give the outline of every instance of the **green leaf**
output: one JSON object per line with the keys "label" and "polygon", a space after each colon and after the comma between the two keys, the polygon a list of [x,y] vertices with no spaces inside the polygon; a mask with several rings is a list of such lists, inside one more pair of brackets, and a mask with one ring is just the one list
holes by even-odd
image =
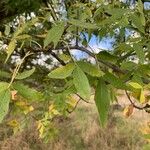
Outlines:
{"label": "green leaf", "polygon": [[100,78],[97,85],[95,96],[95,102],[99,113],[101,126],[104,127],[106,126],[108,115],[110,103],[110,93],[107,86],[106,85],[106,84],[102,78]]}
{"label": "green leaf", "polygon": [[119,19],[120,18],[126,13],[127,13],[127,9],[119,8],[112,8],[114,9],[110,9],[106,11],[108,14],[115,16],[115,18]]}
{"label": "green leaf", "polygon": [[143,28],[142,22],[139,18],[139,15],[135,14],[131,15],[130,17],[132,21],[132,25],[140,31],[140,32],[145,33],[144,26]]}
{"label": "green leaf", "polygon": [[146,146],[145,144],[142,150],[150,150],[150,144],[146,144]]}
{"label": "green leaf", "polygon": [[138,0],[138,9],[140,13],[143,13],[143,2],[140,0]]}
{"label": "green leaf", "polygon": [[75,87],[77,90],[77,91],[83,99],[89,99],[90,97],[90,93],[91,95],[90,90],[91,92],[89,82],[86,76],[82,70],[77,66],[76,66],[75,70],[73,72],[73,82],[75,86]]}
{"label": "green leaf", "polygon": [[10,91],[8,90],[1,90],[0,93],[0,124],[8,112],[9,108],[10,96]]}
{"label": "green leaf", "polygon": [[109,72],[107,72],[103,77],[104,80],[108,82],[115,87],[119,89],[127,89],[127,86],[122,82],[123,81],[111,73]]}
{"label": "green leaf", "polygon": [[15,38],[17,40],[23,40],[31,38],[31,36],[27,34],[22,34],[24,35],[20,35]]}
{"label": "green leaf", "polygon": [[144,134],[143,136],[145,137],[143,138],[150,139],[150,134]]}
{"label": "green leaf", "polygon": [[100,59],[101,60],[108,61],[112,63],[116,63],[118,59],[118,57],[114,55],[109,53],[110,52],[104,51],[100,51],[97,55],[97,59],[99,60]]}
{"label": "green leaf", "polygon": [[64,22],[60,22],[59,24],[53,26],[48,32],[46,37],[44,41],[44,47],[48,46],[52,41],[54,44],[54,49],[56,47],[64,31],[65,23]]}
{"label": "green leaf", "polygon": [[15,90],[17,90],[20,95],[26,99],[32,101],[42,101],[43,99],[43,94],[40,92],[39,92],[36,90],[32,88],[30,88],[26,85],[23,84],[19,82],[15,83],[14,82],[13,86]]}
{"label": "green leaf", "polygon": [[144,13],[141,13],[140,15],[140,19],[143,26],[145,26],[146,22],[145,18]]}
{"label": "green leaf", "polygon": [[0,92],[1,92],[8,89],[9,83],[5,82],[0,82]]}
{"label": "green leaf", "polygon": [[34,73],[35,69],[34,67],[33,69],[29,70],[23,72],[18,74],[15,78],[16,79],[24,79],[30,76]]}
{"label": "green leaf", "polygon": [[58,79],[64,79],[71,75],[75,67],[76,66],[72,63],[70,63],[65,66],[60,67],[52,71],[48,74],[48,77]]}
{"label": "green leaf", "polygon": [[125,62],[124,61],[121,65],[121,69],[126,70],[132,71],[136,69],[137,69],[137,64],[133,62],[129,61]]}
{"label": "green leaf", "polygon": [[11,26],[7,25],[6,24],[4,33],[7,37],[9,35],[10,31],[10,27]]}
{"label": "green leaf", "polygon": [[59,54],[59,58],[64,61],[67,62],[71,60],[71,59],[70,55],[64,54]]}
{"label": "green leaf", "polygon": [[90,75],[95,77],[99,77],[104,75],[104,72],[100,70],[97,66],[90,63],[88,62],[81,61],[77,62],[77,63],[82,70],[86,73]]}
{"label": "green leaf", "polygon": [[133,49],[129,44],[123,43],[119,43],[117,48],[116,49],[117,51],[124,52],[133,51]]}
{"label": "green leaf", "polygon": [[5,64],[15,49],[16,47],[16,40],[12,40],[9,44],[8,46],[7,53],[7,59],[6,57]]}
{"label": "green leaf", "polygon": [[143,46],[139,44],[134,44],[133,47],[135,51],[137,56],[139,59],[139,63],[143,64],[145,59],[145,54],[143,50]]}
{"label": "green leaf", "polygon": [[80,20],[70,19],[72,20],[68,20],[69,23],[75,26],[88,29],[97,29],[98,28],[95,24],[91,23],[84,22]]}
{"label": "green leaf", "polygon": [[10,73],[6,72],[7,71],[0,70],[0,77],[3,78],[10,78],[11,77]]}
{"label": "green leaf", "polygon": [[35,24],[38,20],[38,18],[33,18],[33,19],[27,22],[26,22],[22,25],[17,28],[17,29],[14,33],[13,37],[15,38],[22,33],[27,29],[29,29],[29,27]]}

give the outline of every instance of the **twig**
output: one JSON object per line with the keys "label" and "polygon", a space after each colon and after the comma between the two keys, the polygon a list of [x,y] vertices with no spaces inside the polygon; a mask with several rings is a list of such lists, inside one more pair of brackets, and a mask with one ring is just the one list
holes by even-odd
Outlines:
{"label": "twig", "polygon": [[77,107],[77,106],[81,99],[79,99],[76,103],[76,104],[72,110],[70,112],[67,108],[67,112],[69,113],[72,113]]}
{"label": "twig", "polygon": [[50,51],[50,53],[53,57],[59,61],[61,65],[65,66],[66,64],[63,60],[58,57],[54,52]]}
{"label": "twig", "polygon": [[148,113],[150,113],[148,110],[150,107],[150,105],[148,104],[144,105],[146,106],[140,107],[136,105],[135,104],[131,99],[131,98],[127,91],[125,89],[125,92],[127,96],[127,97],[132,105],[133,105],[133,107],[140,110],[144,110]]}
{"label": "twig", "polygon": [[27,53],[21,60],[19,64],[17,64],[16,68],[15,68],[10,82],[8,86],[8,89],[10,87],[14,80],[17,75],[18,72],[23,62],[27,56],[31,55],[30,52],[27,52]]}
{"label": "twig", "polygon": [[75,94],[83,101],[90,104],[94,104],[92,103],[88,101],[87,101],[83,98],[77,93]]}

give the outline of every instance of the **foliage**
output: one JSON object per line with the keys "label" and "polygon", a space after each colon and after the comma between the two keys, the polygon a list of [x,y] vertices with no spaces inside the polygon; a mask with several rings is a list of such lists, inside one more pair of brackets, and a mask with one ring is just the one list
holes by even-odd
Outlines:
{"label": "foliage", "polygon": [[[26,119],[35,119],[38,123],[38,127],[41,139],[51,137],[52,125],[53,120],[63,115],[65,116],[75,109],[79,101],[71,101],[76,94],[83,101],[88,103],[92,91],[95,91],[95,101],[100,117],[102,127],[106,127],[110,104],[117,100],[117,89],[125,90],[127,97],[133,108],[144,110],[149,113],[150,109],[149,100],[150,96],[145,94],[150,88],[150,69],[149,65],[150,59],[150,19],[150,11],[145,9],[141,0],[138,0],[134,5],[127,2],[95,0],[94,2],[89,0],[85,1],[80,0],[76,1],[72,1],[68,0],[59,2],[55,1],[46,1],[46,4],[31,0],[26,3],[26,0],[20,1],[8,1],[1,2],[5,7],[4,16],[8,13],[12,12],[11,20],[6,17],[0,24],[1,29],[0,36],[2,44],[0,55],[1,59],[0,65],[1,67],[0,73],[1,87],[0,95],[1,99],[1,107],[0,117],[2,121],[5,116],[4,121],[8,122],[11,119],[5,115],[10,111],[18,115],[18,112],[22,112],[25,115],[20,115],[18,121]],[[89,44],[94,35],[98,42],[107,37],[114,37],[113,50],[99,50],[98,54]],[[54,67],[50,70],[45,67],[32,62],[38,61],[39,54],[49,58],[44,63],[46,67],[49,64]],[[72,52],[74,50],[80,51],[87,55],[85,60],[78,61]],[[13,56],[19,57],[19,61],[13,62]],[[25,4],[25,10],[20,10],[19,6]],[[10,99],[10,91],[18,91],[14,96],[12,93]],[[126,110],[129,116],[131,111],[128,113],[129,109]],[[53,64],[57,61],[57,65]],[[9,104],[10,108],[8,109]]]}

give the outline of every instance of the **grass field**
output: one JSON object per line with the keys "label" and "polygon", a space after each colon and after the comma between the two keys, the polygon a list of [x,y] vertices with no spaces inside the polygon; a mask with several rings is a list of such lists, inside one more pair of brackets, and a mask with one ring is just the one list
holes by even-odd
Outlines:
{"label": "grass field", "polygon": [[126,118],[123,116],[122,109],[113,110],[109,118],[109,122],[106,129],[102,129],[99,125],[98,116],[95,104],[87,104],[80,102],[77,108],[68,118],[62,119],[57,122],[56,123],[58,127],[58,135],[50,142],[46,144],[40,139],[38,138],[38,134],[36,129],[34,126],[22,132],[15,135],[11,135],[9,128],[2,126],[0,128],[0,149],[3,150],[142,150],[143,145],[147,143],[141,134],[140,129],[142,125],[148,118],[145,118],[143,112],[135,112],[130,118]]}

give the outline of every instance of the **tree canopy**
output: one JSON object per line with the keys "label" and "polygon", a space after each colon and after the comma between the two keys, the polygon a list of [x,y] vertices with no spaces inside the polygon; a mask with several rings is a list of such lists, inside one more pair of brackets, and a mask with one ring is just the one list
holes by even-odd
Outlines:
{"label": "tree canopy", "polygon": [[[49,139],[51,135],[54,119],[62,115],[66,116],[76,108],[79,101],[83,101],[89,103],[90,96],[94,92],[95,101],[100,117],[100,123],[104,128],[107,124],[107,119],[111,104],[117,101],[117,89],[124,90],[131,104],[127,109],[127,115],[131,115],[130,113],[132,108],[143,110],[150,113],[149,95],[150,83],[150,10],[144,8],[143,3],[149,1],[138,1],[98,0],[79,0],[75,1],[69,0],[21,0],[2,0],[0,3],[0,11],[1,15],[0,32],[1,47],[0,56],[0,99],[0,121],[7,122],[13,126],[14,125],[15,130],[19,128],[22,120],[28,122],[31,118],[38,122],[38,127],[41,138]],[[90,41],[94,38],[98,42],[104,39],[113,38],[112,49],[98,49],[98,52],[92,48]],[[75,56],[78,52],[83,52],[84,58]],[[11,121],[9,117],[10,113],[15,115]],[[79,99],[75,99],[75,94]]]}

